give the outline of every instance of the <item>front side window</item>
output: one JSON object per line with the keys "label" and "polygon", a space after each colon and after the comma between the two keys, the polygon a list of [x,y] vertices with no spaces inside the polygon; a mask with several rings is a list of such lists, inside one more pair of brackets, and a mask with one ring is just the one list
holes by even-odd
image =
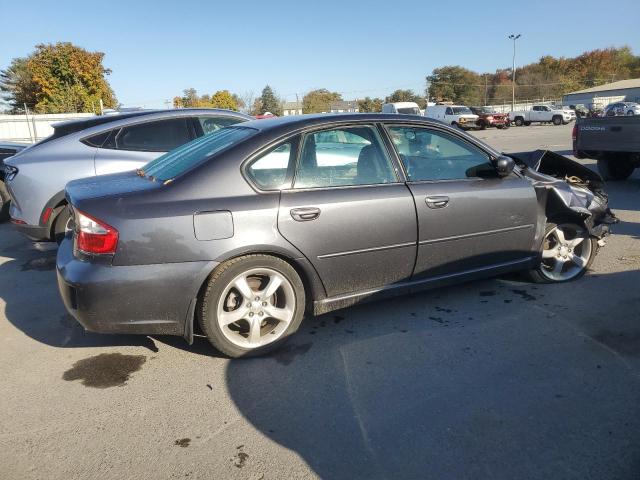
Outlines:
{"label": "front side window", "polygon": [[319,188],[324,187],[380,184],[396,182],[396,178],[393,167],[376,129],[370,126],[358,126],[341,128],[312,133],[305,135],[296,175],[295,188]]}
{"label": "front side window", "polygon": [[166,152],[171,150],[190,141],[191,137],[188,125],[188,120],[184,118],[169,119],[149,122],[123,127],[115,136],[114,140],[116,149],[124,150],[143,151]]}
{"label": "front side window", "polygon": [[252,128],[236,127],[231,126],[194,140],[159,157],[145,165],[140,173],[147,177],[163,181],[175,178],[211,158],[216,154],[241,142],[258,131]]}
{"label": "front side window", "polygon": [[467,114],[472,114],[471,110],[467,107],[453,107],[453,110],[454,114],[458,115]]}
{"label": "front side window", "polygon": [[295,160],[295,144],[292,142],[287,142],[272,149],[254,161],[247,167],[246,171],[254,182],[263,190],[277,190],[291,186],[285,185],[289,164]]}
{"label": "front side window", "polygon": [[447,115],[453,115],[453,109],[449,107],[447,107],[445,113]]}
{"label": "front side window", "polygon": [[244,120],[236,118],[231,117],[215,116],[201,116],[197,118],[202,129],[202,134],[205,135],[215,132],[225,127],[233,125],[239,123]]}
{"label": "front side window", "polygon": [[424,128],[406,127],[389,127],[389,133],[403,163],[410,181],[431,181],[464,179],[468,178],[493,176],[497,175],[488,155],[477,147],[457,137],[444,132]]}

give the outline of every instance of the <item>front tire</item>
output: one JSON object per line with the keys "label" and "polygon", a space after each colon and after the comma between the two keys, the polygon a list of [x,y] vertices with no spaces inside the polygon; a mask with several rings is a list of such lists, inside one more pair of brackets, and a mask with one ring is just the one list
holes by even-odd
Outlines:
{"label": "front tire", "polygon": [[221,264],[210,276],[197,311],[199,324],[213,346],[222,353],[233,358],[261,355],[280,347],[298,330],[303,318],[306,301],[304,287],[299,275],[291,265],[281,259],[267,255],[256,254],[239,257]]}
{"label": "front tire", "polygon": [[554,116],[552,120],[552,122],[555,126],[559,126],[563,124],[563,118],[559,116]]}
{"label": "front tire", "polygon": [[522,117],[516,117],[514,121],[515,125],[519,127],[524,125],[524,121]]}
{"label": "front tire", "polygon": [[541,255],[541,262],[537,268],[528,272],[531,280],[537,283],[562,283],[578,279],[585,274],[591,265],[597,253],[598,245],[596,239],[591,237],[585,227],[572,223],[564,223],[558,224],[550,222],[546,225]]}

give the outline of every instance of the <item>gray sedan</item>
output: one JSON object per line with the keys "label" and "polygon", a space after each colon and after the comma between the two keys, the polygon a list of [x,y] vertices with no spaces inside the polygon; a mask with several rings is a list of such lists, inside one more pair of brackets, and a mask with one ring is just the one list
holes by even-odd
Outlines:
{"label": "gray sedan", "polygon": [[162,154],[194,139],[229,125],[252,119],[252,117],[233,111],[213,109],[180,109],[182,110],[140,111],[110,116],[93,117],[54,125],[54,134],[46,139],[5,160],[6,184],[13,201],[9,212],[13,222],[19,230],[33,240],[61,240],[69,218],[64,195],[64,187],[70,180],[136,169]]}
{"label": "gray sedan", "polygon": [[153,161],[138,171],[70,183],[65,192],[72,208],[74,225],[59,248],[57,262],[59,289],[68,311],[88,330],[100,332],[180,335],[191,341],[197,324],[218,350],[232,357],[262,353],[277,347],[298,329],[305,312],[319,314],[365,301],[513,271],[526,271],[534,281],[554,283],[576,279],[585,273],[615,218],[608,208],[600,177],[576,162],[546,151],[508,157],[462,132],[435,121],[405,115],[347,114],[292,117],[248,122],[226,128],[185,145]]}

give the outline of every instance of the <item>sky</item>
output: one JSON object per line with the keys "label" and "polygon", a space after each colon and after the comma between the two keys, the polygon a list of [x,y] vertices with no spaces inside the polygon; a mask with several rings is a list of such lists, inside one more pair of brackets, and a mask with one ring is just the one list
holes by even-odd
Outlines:
{"label": "sky", "polygon": [[108,79],[120,103],[129,107],[164,108],[165,102],[192,86],[201,94],[226,89],[241,95],[251,91],[256,97],[267,83],[288,102],[317,87],[341,92],[344,99],[384,96],[401,87],[424,93],[425,78],[435,68],[446,65],[460,65],[482,73],[511,66],[513,44],[506,36],[518,32],[516,65],[534,62],[544,55],[572,57],[592,49],[627,45],[640,55],[640,0],[612,0],[605,2],[589,0],[451,1],[405,0],[401,1],[295,0],[157,1],[130,0],[82,1],[0,0],[0,17],[3,21],[0,49],[0,69],[6,68],[14,57],[27,56],[37,43],[71,42],[88,50],[105,52],[104,65],[113,71]]}

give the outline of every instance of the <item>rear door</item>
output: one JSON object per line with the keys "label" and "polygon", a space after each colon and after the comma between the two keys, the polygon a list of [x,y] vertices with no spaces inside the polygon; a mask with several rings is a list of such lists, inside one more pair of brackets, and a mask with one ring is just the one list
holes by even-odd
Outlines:
{"label": "rear door", "polygon": [[537,204],[535,192],[530,182],[513,174],[503,178],[498,176],[488,154],[460,136],[437,129],[398,125],[387,128],[407,173],[408,185],[415,198],[418,221],[418,252],[414,275],[415,279],[439,277],[518,264],[531,259],[537,216]]}
{"label": "rear door", "polygon": [[121,172],[143,167],[146,163],[171,150],[195,138],[195,132],[189,117],[178,117],[137,123],[112,130],[109,136],[97,150],[95,158],[95,166],[97,175]]}
{"label": "rear door", "polygon": [[398,176],[399,170],[381,140],[380,132],[375,125],[355,125],[315,131],[303,135],[293,187],[282,191],[278,220],[278,228],[282,235],[305,255],[320,275],[329,297],[389,285],[410,278],[415,260],[417,239],[415,206],[410,191]]}

